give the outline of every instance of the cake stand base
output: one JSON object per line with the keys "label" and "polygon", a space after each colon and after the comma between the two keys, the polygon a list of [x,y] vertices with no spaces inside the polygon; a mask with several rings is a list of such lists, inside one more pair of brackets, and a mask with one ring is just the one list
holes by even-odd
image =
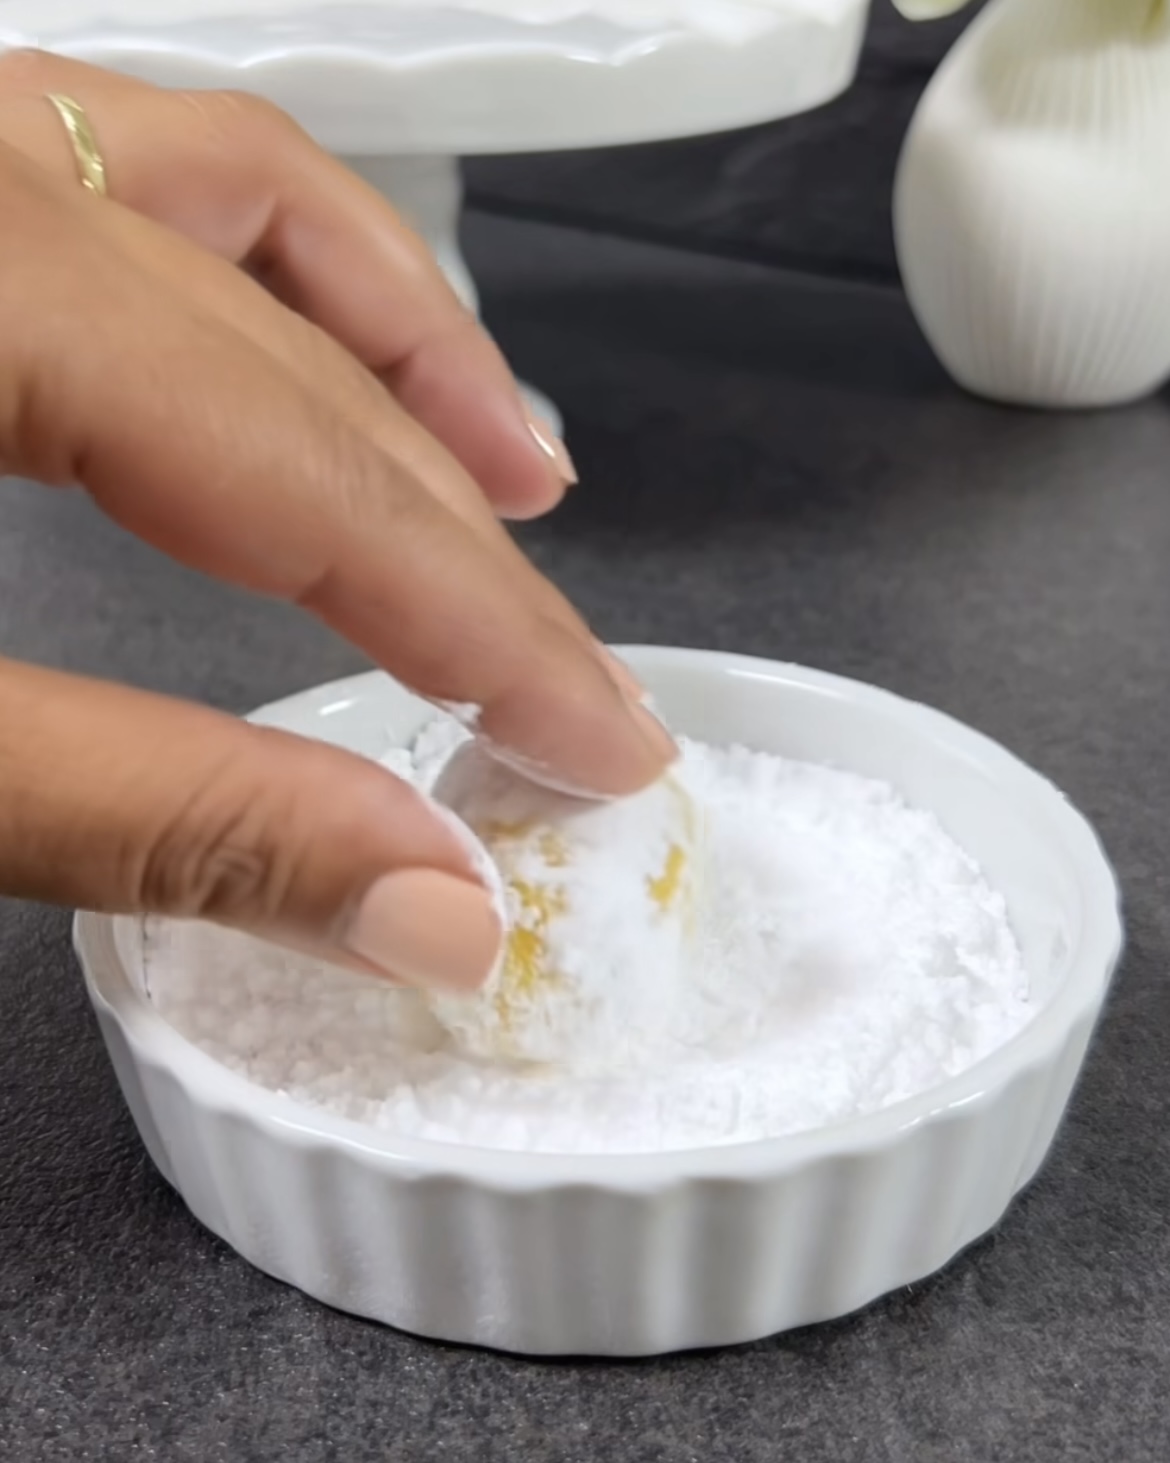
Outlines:
{"label": "cake stand base", "polygon": [[[346,164],[383,195],[427,244],[459,298],[475,315],[479,313],[479,295],[459,243],[459,225],[463,199],[463,187],[458,158],[446,156],[416,156],[382,157],[344,157]],[[524,384],[521,388],[529,407],[560,435],[564,429],[561,414],[546,396]]]}

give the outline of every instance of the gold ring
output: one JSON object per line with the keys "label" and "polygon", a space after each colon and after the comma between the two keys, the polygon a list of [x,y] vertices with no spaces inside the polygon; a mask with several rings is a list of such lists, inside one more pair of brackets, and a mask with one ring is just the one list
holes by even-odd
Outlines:
{"label": "gold ring", "polygon": [[46,96],[61,118],[69,137],[76,159],[83,187],[99,196],[107,196],[106,166],[86,112],[80,104],[65,95],[52,93]]}

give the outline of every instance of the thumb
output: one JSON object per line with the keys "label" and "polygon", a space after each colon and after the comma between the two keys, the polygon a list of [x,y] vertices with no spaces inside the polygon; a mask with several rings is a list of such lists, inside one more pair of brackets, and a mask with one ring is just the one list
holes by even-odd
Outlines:
{"label": "thumb", "polygon": [[451,824],[425,797],[372,762],[310,740],[260,728],[181,702],[0,660],[0,889],[3,893],[119,913],[155,913],[217,921],[355,968],[418,986],[468,992],[486,981],[498,955],[503,930],[491,895],[475,872],[474,855]]}

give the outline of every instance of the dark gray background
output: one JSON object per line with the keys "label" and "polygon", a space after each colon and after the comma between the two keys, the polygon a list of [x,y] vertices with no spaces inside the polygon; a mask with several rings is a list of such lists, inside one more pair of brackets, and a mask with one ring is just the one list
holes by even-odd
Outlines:
{"label": "dark gray background", "polygon": [[[1058,781],[1097,823],[1126,885],[1131,945],[1054,1158],[998,1231],[940,1275],[842,1322],[732,1351],[635,1364],[535,1363],[429,1344],[331,1313],[252,1271],[196,1225],[148,1165],[119,1099],[72,962],[64,913],[0,903],[0,1457],[24,1460],[189,1460],[193,1463],[613,1460],[617,1463],[999,1463],[1152,1463],[1170,1456],[1170,1205],[1167,870],[1170,853],[1170,419],[1165,398],[1124,412],[1066,419],[989,407],[953,391],[925,350],[897,291],[476,214],[467,230],[493,325],[520,369],[564,406],[583,480],[563,512],[523,534],[534,555],[611,638],[695,644],[784,657],[862,677],[940,706],[995,735]],[[0,643],[5,651],[239,709],[361,667],[360,657],[296,615],[196,579],[129,540],[73,496],[7,483],[0,536]],[[885,205],[868,172],[853,187],[878,222],[816,237],[880,268]],[[798,167],[744,211],[764,219],[815,211]],[[680,221],[672,244],[727,226],[736,210]],[[851,218],[849,180],[837,173],[838,218]],[[533,197],[550,208],[548,179],[532,168]],[[630,159],[597,160],[601,185]]]}
{"label": "dark gray background", "polygon": [[840,98],[813,113],[768,126],[698,140],[534,157],[474,160],[466,167],[469,195],[477,209],[510,216],[556,222],[834,277],[894,283],[896,273],[889,219],[889,199],[899,145],[916,102],[939,61],[980,3],[945,21],[913,24],[899,17],[889,0],[873,0],[868,38],[856,83]]}

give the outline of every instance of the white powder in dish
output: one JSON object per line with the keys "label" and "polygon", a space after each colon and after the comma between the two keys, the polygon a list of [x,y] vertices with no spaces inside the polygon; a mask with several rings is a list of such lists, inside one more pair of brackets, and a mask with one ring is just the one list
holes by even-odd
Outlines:
{"label": "white powder in dish", "polygon": [[[786,1134],[869,1113],[956,1075],[1012,1037],[1030,1018],[1026,976],[1001,897],[931,815],[907,806],[888,785],[852,774],[748,751],[686,742],[678,777],[704,818],[694,958],[684,963],[669,999],[623,1005],[624,1031],[604,1064],[559,1052],[557,1063],[542,1066],[471,1054],[418,996],[212,927],[150,920],[146,932],[147,985],[158,1009],[180,1032],[220,1062],[267,1088],[388,1132],[490,1148],[568,1153],[650,1152],[740,1142]],[[428,789],[466,733],[440,716],[406,749],[384,759],[392,769]]]}

